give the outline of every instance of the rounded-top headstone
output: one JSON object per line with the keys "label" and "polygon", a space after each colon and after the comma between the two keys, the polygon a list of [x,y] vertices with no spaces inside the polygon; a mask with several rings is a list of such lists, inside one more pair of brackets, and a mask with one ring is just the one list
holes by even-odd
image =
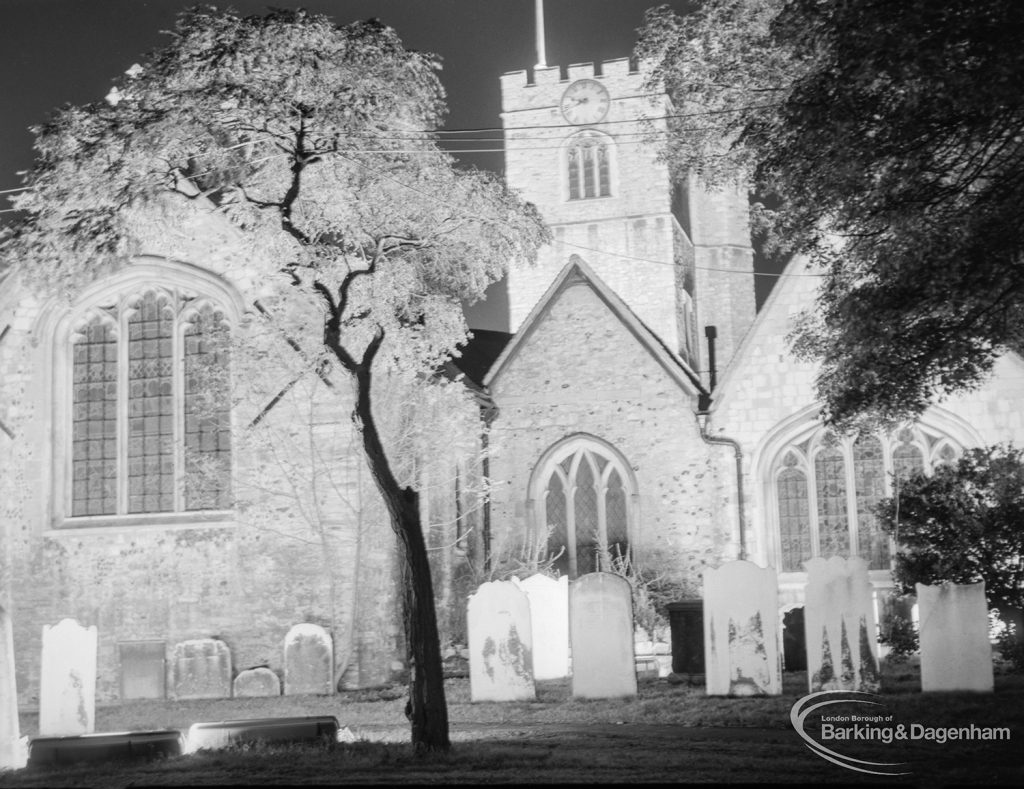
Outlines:
{"label": "rounded-top headstone", "polygon": [[314,694],[321,695],[331,694],[334,689],[333,643],[330,634],[321,626],[310,623],[293,625],[284,638],[284,695]]}
{"label": "rounded-top headstone", "polygon": [[524,592],[509,580],[483,583],[467,602],[467,623],[471,696],[473,701],[499,701],[532,700],[536,698],[533,673],[532,642],[532,630],[529,600]]}
{"label": "rounded-top headstone", "polygon": [[570,633],[572,657],[572,693],[575,698],[610,698],[635,696],[637,692],[631,589],[628,582],[619,575],[600,572],[583,575],[570,585]]}

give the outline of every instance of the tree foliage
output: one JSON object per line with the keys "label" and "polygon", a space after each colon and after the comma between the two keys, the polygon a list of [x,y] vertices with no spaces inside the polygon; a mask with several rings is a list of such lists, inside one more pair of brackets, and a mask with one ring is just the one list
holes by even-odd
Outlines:
{"label": "tree foliage", "polygon": [[708,0],[692,15],[680,18],[665,7],[648,12],[637,54],[654,62],[653,80],[663,82],[676,105],[666,156],[678,174],[694,171],[711,184],[742,173],[756,194],[771,196],[775,211],[760,206],[755,214],[774,249],[807,256],[825,274],[817,303],[793,335],[798,353],[822,363],[817,385],[829,421],[850,426],[863,414],[892,419],[920,413],[936,397],[978,385],[1004,350],[1017,344],[1024,324],[1024,224],[1017,218],[1024,194],[1024,96],[1019,89],[1024,53],[1018,42],[1024,27],[1024,6],[1014,0],[976,0],[884,2],[877,0]]}
{"label": "tree foliage", "polygon": [[24,281],[73,293],[84,283],[121,266],[153,240],[153,218],[182,216],[166,208],[183,205],[224,218],[248,253],[251,273],[280,308],[275,316],[304,315],[308,332],[293,347],[313,369],[347,373],[354,386],[353,414],[371,473],[402,547],[407,570],[404,592],[406,634],[412,666],[409,709],[414,743],[426,749],[448,748],[447,718],[432,588],[416,490],[404,484],[389,461],[387,441],[376,424],[373,398],[380,375],[429,375],[467,334],[460,301],[478,299],[512,260],[531,261],[548,236],[534,208],[524,204],[492,174],[456,169],[431,134],[443,121],[444,99],[435,56],[405,50],[395,32],[373,20],[339,27],[323,16],[279,9],[260,18],[198,6],[180,16],[170,44],[127,72],[104,102],[64,109],[36,132],[37,161],[16,204],[27,216],[5,239],[4,250]]}
{"label": "tree foliage", "polygon": [[920,473],[899,482],[897,495],[882,501],[876,511],[882,525],[894,538],[899,546],[895,559],[894,576],[902,592],[913,594],[915,583],[934,584],[945,582],[966,584],[984,581],[988,601],[994,606],[1024,606],[1024,452],[1011,446],[998,446],[967,450],[957,463],[938,466],[930,476]]}

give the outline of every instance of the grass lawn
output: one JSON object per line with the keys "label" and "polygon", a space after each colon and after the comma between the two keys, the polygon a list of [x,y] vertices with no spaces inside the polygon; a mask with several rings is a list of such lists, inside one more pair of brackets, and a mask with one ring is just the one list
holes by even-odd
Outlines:
{"label": "grass lawn", "polygon": [[[537,702],[471,704],[467,679],[447,681],[453,748],[447,755],[416,756],[408,744],[409,731],[403,715],[404,687],[345,693],[339,695],[170,702],[139,702],[97,709],[97,732],[175,728],[186,729],[193,722],[281,716],[335,715],[356,741],[329,745],[252,745],[146,763],[108,764],[0,773],[0,787],[80,786],[251,785],[374,783],[453,783],[650,782],[886,783],[905,782],[922,785],[1005,783],[1024,786],[1024,676],[997,676],[996,694],[922,694],[915,669],[898,665],[886,669],[880,708],[900,722],[939,728],[969,726],[1010,728],[1010,742],[833,743],[844,754],[871,761],[906,762],[907,776],[881,778],[848,770],[814,755],[790,726],[790,707],[807,692],[804,674],[787,674],[782,697],[708,698],[701,689],[658,681],[642,683],[637,699],[573,701],[566,682],[539,683]],[[26,711],[21,714],[22,734],[36,734],[37,714]],[[864,714],[864,706],[849,711]]]}

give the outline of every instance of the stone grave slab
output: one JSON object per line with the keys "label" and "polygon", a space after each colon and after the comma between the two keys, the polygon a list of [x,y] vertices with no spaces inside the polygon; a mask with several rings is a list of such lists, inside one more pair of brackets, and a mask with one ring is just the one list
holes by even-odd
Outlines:
{"label": "stone grave slab", "polygon": [[962,585],[946,583],[939,585],[916,585],[919,616],[920,660],[922,691],[967,691],[992,692],[994,679],[991,647],[988,634],[988,609],[983,581],[975,584]]}
{"label": "stone grave slab", "polygon": [[534,700],[536,696],[533,673],[530,605],[526,594],[509,580],[483,583],[468,600],[467,620],[471,697],[473,701],[503,701]]}
{"label": "stone grave slab", "polygon": [[533,651],[533,671],[535,680],[559,679],[569,676],[569,622],[568,577],[563,575],[556,579],[540,574],[536,574],[522,580],[513,578],[513,582],[526,594],[529,602]]}
{"label": "stone grave slab", "polygon": [[94,731],[96,674],[98,633],[96,626],[84,627],[73,619],[65,619],[54,626],[44,626],[42,636],[42,656],[40,677],[39,736],[63,736],[88,734]]}
{"label": "stone grave slab", "polygon": [[233,682],[233,697],[271,697],[281,695],[281,683],[276,673],[267,667],[255,667],[240,672]]}
{"label": "stone grave slab", "polygon": [[284,638],[284,695],[311,694],[328,695],[334,692],[334,679],[333,642],[330,634],[321,626],[309,623],[304,623],[293,626]]}
{"label": "stone grave slab", "polygon": [[879,681],[875,612],[867,562],[863,558],[821,557],[805,561],[808,577],[805,593],[805,626],[809,692],[829,690],[879,691]]}
{"label": "stone grave slab", "polygon": [[232,671],[230,650],[226,644],[219,639],[189,639],[177,644],[171,649],[171,695],[175,699],[227,698],[231,696],[232,682]]}
{"label": "stone grave slab", "polygon": [[614,574],[601,572],[582,575],[570,585],[570,640],[572,656],[572,695],[577,698],[612,698],[636,696],[637,688],[631,591],[627,580]]}
{"label": "stone grave slab", "polygon": [[11,619],[6,610],[0,605],[0,771],[7,769],[19,769],[25,765],[20,757],[19,736],[19,725],[14,653]]}
{"label": "stone grave slab", "polygon": [[778,625],[778,595],[777,577],[774,569],[761,567],[749,561],[738,560],[705,571],[703,605],[706,693],[712,695],[748,696],[781,694],[782,688]]}

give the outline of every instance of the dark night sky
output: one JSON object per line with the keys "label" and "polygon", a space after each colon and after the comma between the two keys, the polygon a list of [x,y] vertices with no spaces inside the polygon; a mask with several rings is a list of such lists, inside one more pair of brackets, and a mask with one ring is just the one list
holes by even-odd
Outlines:
{"label": "dark night sky", "polygon": [[[53,109],[65,104],[82,104],[100,99],[108,92],[115,77],[167,39],[160,31],[172,28],[177,11],[191,4],[182,0],[1,0],[0,5],[0,191],[15,188],[22,182],[16,172],[32,165],[30,125],[42,122]],[[328,15],[341,23],[375,16],[396,29],[408,48],[441,54],[444,66],[441,77],[447,91],[450,111],[446,129],[499,127],[499,76],[504,72],[530,68],[534,63],[534,0],[308,0],[304,2],[236,0],[226,4],[245,14],[263,14],[269,6],[303,8]],[[547,63],[553,66],[630,56],[645,8],[658,4],[658,0],[545,0]],[[493,303],[471,313],[471,323],[481,328],[503,328],[500,306]],[[463,163],[499,170],[501,154],[461,154]],[[668,4],[682,11],[691,4],[677,0]]]}

